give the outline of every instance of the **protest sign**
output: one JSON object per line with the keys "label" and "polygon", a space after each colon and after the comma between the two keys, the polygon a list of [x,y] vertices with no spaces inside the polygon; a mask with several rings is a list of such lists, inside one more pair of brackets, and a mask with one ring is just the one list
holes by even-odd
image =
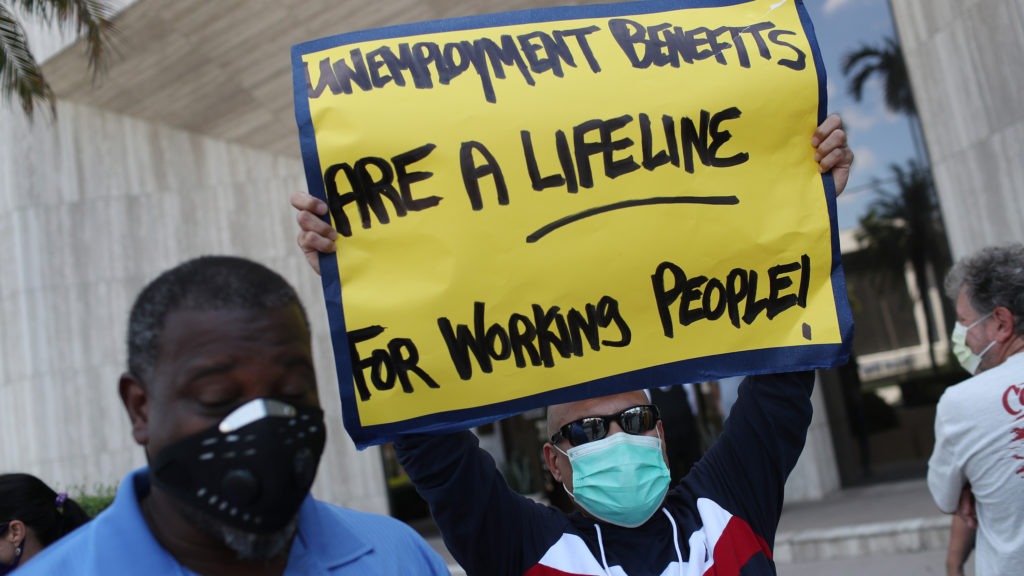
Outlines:
{"label": "protest sign", "polygon": [[293,47],[295,106],[309,191],[329,203],[328,221],[338,231],[337,254],[321,257],[321,269],[347,431],[360,447],[393,439],[400,432],[453,430],[552,402],[729,375],[830,367],[846,359],[852,326],[839,259],[831,176],[819,175],[809,137],[825,114],[825,77],[811,25],[801,1],[690,0],[543,9],[405,25],[320,39]]}

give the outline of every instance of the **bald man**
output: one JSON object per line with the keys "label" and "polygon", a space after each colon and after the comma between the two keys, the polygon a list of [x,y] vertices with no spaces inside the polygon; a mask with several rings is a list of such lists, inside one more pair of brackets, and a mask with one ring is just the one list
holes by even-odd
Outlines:
{"label": "bald man", "polygon": [[810,394],[815,376],[811,372],[750,377],[741,385],[739,398],[719,440],[681,482],[670,488],[663,431],[657,410],[642,392],[618,394],[552,406],[547,417],[551,441],[544,446],[544,459],[552,474],[572,499],[576,510],[567,514],[514,493],[507,485],[492,460],[469,431],[436,436],[413,435],[394,443],[401,463],[428,504],[454,557],[470,575],[620,575],[705,574],[717,565],[717,574],[775,574],[771,549],[782,508],[785,481],[800,455],[811,418]]}

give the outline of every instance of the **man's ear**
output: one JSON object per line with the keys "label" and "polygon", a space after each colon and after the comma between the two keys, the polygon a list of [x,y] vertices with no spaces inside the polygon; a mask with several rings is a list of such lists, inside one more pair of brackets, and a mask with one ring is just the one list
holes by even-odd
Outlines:
{"label": "man's ear", "polygon": [[563,482],[560,472],[556,464],[556,458],[559,452],[549,443],[545,443],[543,447],[543,455],[546,466],[556,481]]}
{"label": "man's ear", "polygon": [[1015,334],[1015,324],[1013,314],[1008,308],[1001,306],[994,308],[992,314],[998,323],[996,337],[997,341],[1004,342],[1011,339]]}
{"label": "man's ear", "polygon": [[665,460],[666,466],[669,466],[669,462],[668,449],[665,433],[663,428],[663,424],[661,419],[659,419],[656,424],[656,429],[661,442],[660,442],[664,460]]}
{"label": "man's ear", "polygon": [[136,442],[141,445],[148,445],[148,395],[144,386],[134,375],[127,372],[121,375],[119,382],[119,393],[130,419],[132,427],[132,434]]}

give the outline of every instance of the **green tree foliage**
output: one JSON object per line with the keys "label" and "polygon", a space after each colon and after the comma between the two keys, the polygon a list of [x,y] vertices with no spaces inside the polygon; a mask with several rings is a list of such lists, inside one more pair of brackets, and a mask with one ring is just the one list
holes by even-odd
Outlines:
{"label": "green tree foliage", "polygon": [[[950,260],[938,204],[932,191],[931,175],[927,167],[912,159],[907,166],[890,165],[895,189],[889,189],[876,182],[880,196],[874,200],[860,220],[860,228],[856,235],[867,255],[876,264],[876,281],[898,283],[903,282],[905,266],[909,262],[914,272],[915,287],[925,305],[928,343],[935,342],[937,338],[933,308],[929,305],[928,296],[933,279],[947,268]],[[929,345],[929,356],[933,369],[938,368],[932,347]]]}
{"label": "green tree foliage", "polygon": [[114,31],[110,21],[111,11],[104,0],[0,0],[0,93],[5,103],[15,97],[26,115],[31,118],[38,105],[48,105],[51,113],[55,113],[55,96],[28,44],[24,29],[19,20],[20,16],[35,18],[47,25],[63,29],[73,28],[76,34],[84,39],[90,69],[95,77],[102,69],[108,49],[110,34]]}
{"label": "green tree foliage", "polygon": [[74,497],[75,500],[90,517],[94,517],[108,507],[112,502],[116,494],[117,485],[97,485],[90,491],[84,491],[79,495]]}
{"label": "green tree foliage", "polygon": [[[877,264],[878,277],[890,281],[902,281],[905,264],[909,261],[914,271],[916,288],[923,301],[927,322],[928,349],[933,371],[937,366],[931,343],[937,340],[933,308],[927,298],[933,279],[940,278],[949,267],[950,256],[932,179],[907,68],[900,45],[893,38],[887,38],[878,46],[864,45],[845,57],[843,67],[851,96],[858,101],[862,100],[865,88],[873,77],[880,78],[883,88],[885,105],[892,112],[905,114],[909,119],[918,159],[903,167],[891,165],[896,191],[882,189],[878,198],[872,202],[867,213],[860,220],[859,238]],[[927,273],[930,265],[933,274]]]}

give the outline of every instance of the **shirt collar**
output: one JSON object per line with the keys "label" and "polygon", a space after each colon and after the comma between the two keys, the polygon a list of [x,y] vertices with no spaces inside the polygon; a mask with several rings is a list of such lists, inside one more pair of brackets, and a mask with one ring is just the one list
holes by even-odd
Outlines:
{"label": "shirt collar", "polygon": [[112,504],[104,513],[111,525],[105,537],[97,539],[101,548],[107,548],[106,554],[100,550],[97,554],[102,557],[119,559],[125,569],[130,565],[132,570],[147,574],[171,574],[182,573],[183,568],[159,543],[154,537],[144,519],[138,498],[149,492],[148,469],[142,468],[131,472],[122,482],[118,489]]}

